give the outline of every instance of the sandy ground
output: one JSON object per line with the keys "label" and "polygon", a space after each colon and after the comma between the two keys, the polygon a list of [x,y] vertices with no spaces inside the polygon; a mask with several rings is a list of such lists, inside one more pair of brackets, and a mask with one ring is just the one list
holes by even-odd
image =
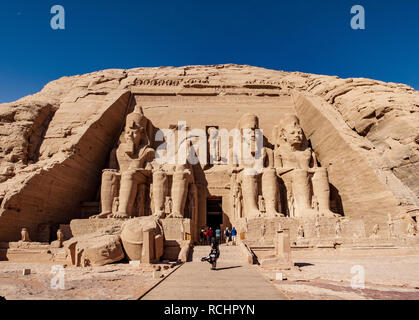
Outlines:
{"label": "sandy ground", "polygon": [[[259,269],[280,291],[290,299],[320,299],[324,300],[335,299],[363,300],[368,299],[410,299],[419,300],[419,250],[407,249],[394,249],[392,250],[346,250],[307,252],[293,252],[293,259],[297,267],[289,271],[267,270]],[[286,281],[277,280],[277,272],[282,272]],[[364,281],[364,287],[362,290],[362,277]],[[352,283],[360,287],[352,287]]]}
{"label": "sandy ground", "polygon": [[[8,300],[44,299],[67,300],[96,300],[106,300],[110,299],[121,300],[128,300],[137,299],[162,279],[161,276],[166,276],[172,272],[175,268],[162,269],[157,275],[151,267],[140,269],[127,264],[115,264],[98,267],[81,268],[73,267],[64,267],[64,288],[53,289],[51,286],[51,280],[56,288],[61,282],[55,282],[56,273],[51,272],[53,264],[39,263],[26,263],[0,262],[0,296],[4,297]],[[21,274],[24,268],[32,269],[29,275]]]}
{"label": "sandy ground", "polygon": [[[249,267],[262,274],[266,279],[254,277],[255,281],[264,281],[277,289],[282,297],[287,299],[320,300],[410,299],[419,300],[419,249],[352,250],[350,249],[326,250],[302,251],[293,252],[293,260],[296,266],[291,270],[282,271],[273,269],[267,270],[255,265]],[[60,299],[64,300],[81,299],[97,299],[102,300],[111,299],[122,300],[137,299],[176,269],[165,265],[166,269],[162,268],[163,278],[159,278],[160,274],[154,274],[152,266],[136,268],[128,264],[114,264],[101,267],[80,268],[69,266],[64,269],[65,289],[51,289],[51,281],[55,275],[50,271],[53,264],[43,263],[0,262],[0,295],[8,299]],[[354,288],[350,285],[355,276],[362,280],[362,270],[364,274],[364,288]],[[194,272],[193,263],[187,263],[185,272],[190,275]],[[239,268],[224,268],[230,273],[244,272]],[[182,275],[181,271],[172,273],[168,280]],[[28,276],[22,274],[23,267],[32,270]],[[282,273],[286,280],[277,280],[277,273]],[[150,292],[164,284],[165,280]],[[203,273],[196,269],[197,274]],[[234,264],[238,261],[229,261]]]}

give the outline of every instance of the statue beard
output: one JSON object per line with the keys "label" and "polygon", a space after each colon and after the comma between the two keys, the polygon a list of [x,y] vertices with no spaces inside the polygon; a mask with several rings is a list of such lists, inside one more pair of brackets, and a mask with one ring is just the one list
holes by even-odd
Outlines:
{"label": "statue beard", "polygon": [[299,150],[300,148],[301,150],[302,145],[302,141],[293,141],[290,145],[295,149]]}
{"label": "statue beard", "polygon": [[135,145],[133,140],[130,138],[126,140],[126,144],[128,153],[134,153],[135,149]]}

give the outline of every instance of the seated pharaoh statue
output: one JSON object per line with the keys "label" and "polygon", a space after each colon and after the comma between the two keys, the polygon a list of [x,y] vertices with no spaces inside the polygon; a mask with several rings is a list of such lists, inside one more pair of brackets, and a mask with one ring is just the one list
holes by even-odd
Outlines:
{"label": "seated pharaoh statue", "polygon": [[[278,212],[277,209],[279,202],[279,191],[276,171],[273,166],[273,153],[271,149],[263,147],[263,135],[259,127],[259,121],[257,116],[252,114],[246,114],[241,117],[237,126],[239,130],[241,150],[239,152],[233,151],[233,169],[231,173],[231,182],[230,187],[232,191],[235,214],[235,218],[278,217],[276,216],[284,216]],[[263,196],[265,205],[265,213],[261,212],[258,206],[260,193]],[[243,206],[240,205],[239,198],[242,198]]]}
{"label": "seated pharaoh statue", "polygon": [[330,209],[330,191],[327,170],[318,166],[317,160],[314,152],[308,146],[308,142],[305,138],[297,116],[292,115],[284,117],[279,124],[273,129],[273,136],[275,141],[274,156],[274,166],[279,176],[283,179],[287,193],[287,199],[290,217],[313,217],[317,215],[333,217],[335,215]]}
{"label": "seated pharaoh statue", "polygon": [[109,163],[111,168],[103,170],[101,190],[101,213],[90,218],[127,218],[135,216],[142,216],[147,215],[145,206],[147,194],[147,189],[150,182],[152,168],[151,163],[154,159],[155,155],[155,151],[150,146],[151,124],[149,120],[144,116],[141,107],[136,106],[134,111],[126,116],[126,121],[125,128],[119,140],[119,144],[117,148],[112,150]]}

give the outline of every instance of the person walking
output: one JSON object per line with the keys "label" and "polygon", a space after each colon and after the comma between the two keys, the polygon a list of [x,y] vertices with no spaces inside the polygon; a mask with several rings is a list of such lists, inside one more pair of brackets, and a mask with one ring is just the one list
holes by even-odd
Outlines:
{"label": "person walking", "polygon": [[224,232],[225,241],[228,246],[230,239],[230,231],[228,227],[227,226]]}
{"label": "person walking", "polygon": [[236,246],[236,241],[237,231],[234,226],[231,231],[232,242],[234,246],[235,244]]}
{"label": "person walking", "polygon": [[210,227],[208,231],[209,244],[212,245],[212,244],[215,240],[215,237],[214,230]]}
{"label": "person walking", "polygon": [[206,257],[201,258],[201,261],[206,261],[210,263],[211,265],[211,270],[216,270],[216,265],[218,257],[219,259],[220,253],[219,248],[217,243],[218,242],[214,241],[211,246],[211,250],[208,256]]}

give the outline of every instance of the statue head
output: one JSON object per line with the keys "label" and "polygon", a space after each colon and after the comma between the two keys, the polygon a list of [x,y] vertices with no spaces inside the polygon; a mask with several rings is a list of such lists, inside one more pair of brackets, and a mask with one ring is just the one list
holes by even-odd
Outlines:
{"label": "statue head", "polygon": [[147,134],[147,130],[148,120],[144,115],[141,106],[136,106],[133,112],[127,115],[126,119],[125,132],[125,141],[132,151],[141,144],[149,144],[149,138]]}
{"label": "statue head", "polygon": [[208,136],[211,138],[216,138],[218,134],[218,129],[214,127],[209,127],[207,131],[208,132]]}
{"label": "statue head", "polygon": [[256,130],[259,129],[259,120],[257,116],[253,114],[247,113],[242,116],[239,121],[239,126],[240,132],[243,136],[244,137],[244,141],[249,144],[253,144],[255,142],[256,138]]}
{"label": "statue head", "polygon": [[281,120],[279,125],[275,127],[275,131],[274,134],[275,142],[278,146],[281,140],[287,143],[296,148],[301,148],[303,143],[304,139],[303,131],[300,125],[299,121],[297,117],[293,115],[288,115]]}

